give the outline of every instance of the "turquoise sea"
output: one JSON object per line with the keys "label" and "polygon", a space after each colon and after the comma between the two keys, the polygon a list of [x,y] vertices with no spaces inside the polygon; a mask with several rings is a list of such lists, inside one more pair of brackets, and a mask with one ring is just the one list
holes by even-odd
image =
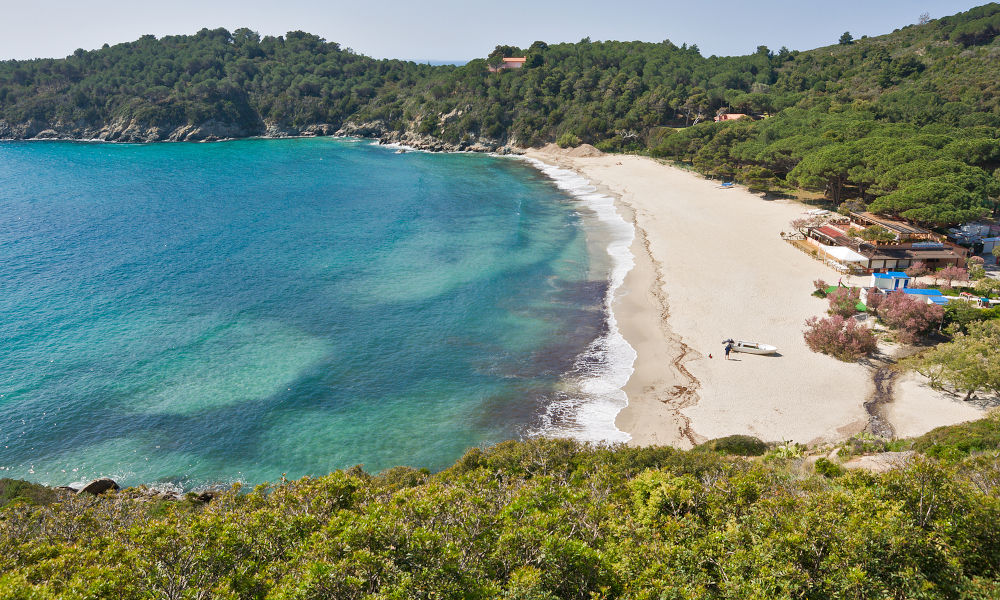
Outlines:
{"label": "turquoise sea", "polygon": [[607,309],[610,292],[622,276],[630,233],[604,198],[570,174],[541,170],[522,160],[471,154],[402,153],[360,140],[321,138],[148,145],[0,141],[0,475],[58,485],[109,475],[124,484],[157,483],[191,489],[210,484],[318,475],[357,464],[373,472],[398,465],[444,469],[471,446],[542,433],[597,439],[623,439],[612,424],[631,361]]}

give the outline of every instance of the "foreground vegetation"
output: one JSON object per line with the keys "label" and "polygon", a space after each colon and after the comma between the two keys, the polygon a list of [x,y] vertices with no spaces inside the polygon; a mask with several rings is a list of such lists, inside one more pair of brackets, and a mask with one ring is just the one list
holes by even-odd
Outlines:
{"label": "foreground vegetation", "polygon": [[[994,211],[1000,190],[1000,4],[991,3],[960,14],[905,27],[888,35],[841,42],[806,52],[760,48],[745,57],[703,57],[696,45],[614,41],[548,45],[540,41],[525,49],[499,45],[489,56],[460,67],[423,65],[398,60],[374,60],[302,31],[263,38],[251,30],[203,30],[192,36],[143,37],[137,41],[92,51],[79,50],[67,58],[0,62],[0,137],[30,137],[51,128],[50,135],[102,136],[133,141],[167,139],[175,129],[210,124],[220,137],[277,133],[352,131],[365,135],[397,133],[483,148],[506,144],[533,146],[558,141],[567,146],[587,141],[604,150],[639,152],[689,163],[704,174],[743,182],[753,189],[781,192],[802,188],[824,193],[829,200],[935,225],[960,223]],[[490,73],[487,67],[512,54],[528,57],[524,69]],[[759,119],[713,123],[719,112],[747,113]]]}
{"label": "foreground vegetation", "polygon": [[903,469],[883,474],[847,471],[827,458],[806,469],[797,446],[787,444],[750,459],[724,454],[759,455],[766,449],[753,438],[731,437],[688,452],[665,448],[595,448],[564,440],[510,441],[485,450],[471,450],[449,470],[436,474],[399,467],[372,477],[359,469],[221,494],[210,503],[150,501],[130,490],[103,496],[53,498],[29,491],[0,509],[0,598],[533,598],[994,598],[999,592],[1000,534],[994,526],[1000,516],[1000,419],[992,417],[981,422],[939,430],[907,444],[927,453]]}

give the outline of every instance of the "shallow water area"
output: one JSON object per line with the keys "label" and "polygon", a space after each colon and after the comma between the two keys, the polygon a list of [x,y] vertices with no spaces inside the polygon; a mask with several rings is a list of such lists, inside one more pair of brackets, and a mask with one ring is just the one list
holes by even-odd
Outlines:
{"label": "shallow water area", "polygon": [[[161,482],[185,486],[318,475],[359,463],[372,472],[400,464],[443,469],[468,448],[541,431],[570,433],[587,439],[614,439],[617,430],[598,433],[577,418],[613,392],[586,388],[599,380],[613,388],[624,371],[604,350],[617,342],[606,310],[608,294],[622,261],[589,253],[588,239],[620,240],[624,234],[594,216],[600,211],[524,162],[479,155],[403,154],[367,143],[324,138],[191,144],[0,143],[0,375],[0,475],[62,485],[107,474],[126,484]],[[559,402],[568,403],[562,420],[550,418]]]}

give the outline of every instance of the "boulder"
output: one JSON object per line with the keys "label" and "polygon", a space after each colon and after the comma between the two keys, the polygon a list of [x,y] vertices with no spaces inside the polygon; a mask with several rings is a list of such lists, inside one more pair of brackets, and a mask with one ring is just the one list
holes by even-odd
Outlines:
{"label": "boulder", "polygon": [[99,478],[87,484],[77,492],[78,495],[86,493],[97,495],[110,491],[116,491],[120,489],[120,486],[113,480],[109,478]]}

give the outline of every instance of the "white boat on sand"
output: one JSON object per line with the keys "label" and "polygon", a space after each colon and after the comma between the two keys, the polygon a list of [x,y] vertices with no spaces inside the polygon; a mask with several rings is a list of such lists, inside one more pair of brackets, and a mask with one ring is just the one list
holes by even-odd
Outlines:
{"label": "white boat on sand", "polygon": [[763,355],[773,354],[777,352],[777,348],[776,346],[755,342],[726,340],[722,343],[732,343],[732,351]]}

